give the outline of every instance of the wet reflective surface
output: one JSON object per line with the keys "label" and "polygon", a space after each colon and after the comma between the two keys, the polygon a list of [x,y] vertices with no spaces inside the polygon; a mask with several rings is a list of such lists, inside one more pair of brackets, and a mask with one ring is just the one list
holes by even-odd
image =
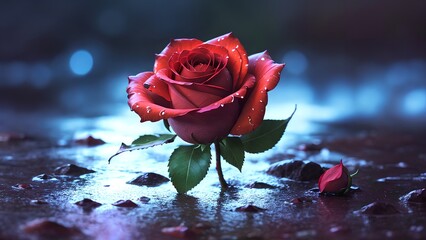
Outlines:
{"label": "wet reflective surface", "polygon": [[[141,151],[136,151],[119,155],[109,165],[107,159],[116,152],[121,142],[129,142],[140,134],[163,132],[162,124],[138,123],[138,119],[126,109],[119,114],[100,117],[61,117],[27,113],[20,123],[7,122],[8,129],[2,129],[0,145],[0,239],[54,239],[58,237],[73,239],[172,239],[176,236],[200,239],[310,239],[314,238],[341,239],[399,239],[403,238],[422,239],[426,236],[426,203],[408,203],[398,199],[410,191],[426,187],[426,134],[419,132],[368,131],[350,125],[301,122],[312,131],[298,131],[298,121],[291,122],[283,139],[274,149],[263,154],[247,155],[242,173],[227,164],[223,164],[225,178],[233,187],[222,193],[213,164],[202,183],[184,195],[178,195],[170,182],[151,187],[128,184],[133,179],[145,173],[153,172],[167,177],[167,160],[174,147],[185,143],[178,141],[174,143]],[[269,175],[265,172],[273,163],[290,159],[316,162],[323,167],[331,167],[342,159],[351,173],[360,170],[353,183],[359,188],[344,196],[322,196],[316,190],[316,181],[301,182]],[[66,164],[72,164],[96,171],[88,174],[62,175],[54,174],[55,169]],[[362,207],[375,202],[389,203],[398,212],[389,214],[389,209],[361,212]],[[190,229],[180,235],[164,233],[181,224]],[[107,143],[93,146],[83,140],[90,135],[103,140]]]}

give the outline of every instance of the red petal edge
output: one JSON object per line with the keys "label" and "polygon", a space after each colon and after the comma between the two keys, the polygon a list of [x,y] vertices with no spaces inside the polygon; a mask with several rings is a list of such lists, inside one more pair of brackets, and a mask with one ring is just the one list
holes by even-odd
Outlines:
{"label": "red petal edge", "polygon": [[141,118],[141,122],[148,121],[152,121],[152,122],[160,120],[184,115],[192,111],[198,110],[198,108],[194,109],[172,109],[167,107],[168,103],[161,97],[147,90],[144,86],[145,82],[151,78],[154,74],[153,72],[144,72],[137,75],[139,77],[135,78],[129,77],[129,83],[127,88],[128,98],[128,103],[131,110],[136,112]]}
{"label": "red petal edge", "polygon": [[254,75],[256,79],[256,84],[253,90],[250,94],[240,114],[239,118],[231,131],[231,134],[236,135],[242,135],[250,132],[256,129],[260,125],[263,120],[268,99],[267,92],[275,88],[280,79],[280,74],[285,65],[286,64],[275,64],[269,55],[265,50],[265,52],[252,55],[249,58],[249,62],[248,73]]}

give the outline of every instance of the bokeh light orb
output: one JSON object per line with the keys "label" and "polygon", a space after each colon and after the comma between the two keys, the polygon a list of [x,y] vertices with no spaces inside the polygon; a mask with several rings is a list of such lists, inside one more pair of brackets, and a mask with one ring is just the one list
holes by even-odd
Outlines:
{"label": "bokeh light orb", "polygon": [[92,54],[89,51],[81,49],[74,52],[71,56],[69,62],[69,66],[71,71],[75,74],[81,76],[85,75],[89,73],[93,67],[93,63],[94,63]]}

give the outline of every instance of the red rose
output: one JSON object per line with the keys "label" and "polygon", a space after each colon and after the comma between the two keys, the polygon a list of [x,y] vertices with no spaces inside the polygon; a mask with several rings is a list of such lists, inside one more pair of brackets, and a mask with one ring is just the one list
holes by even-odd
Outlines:
{"label": "red rose", "polygon": [[242,135],[251,132],[259,126],[263,119],[267,102],[267,92],[277,86],[284,64],[275,64],[267,52],[255,54],[248,57],[240,41],[230,33],[205,42],[195,39],[175,39],[156,57],[153,72],[142,72],[135,76],[130,76],[127,90],[129,107],[141,117],[141,121],[157,121],[165,118],[179,137],[188,142],[207,144],[223,139],[229,134]]}
{"label": "red rose", "polygon": [[337,165],[331,168],[326,171],[321,175],[318,183],[319,187],[321,193],[344,193],[351,185],[351,178],[352,178],[348,171],[348,170],[343,164],[341,160],[340,164]]}

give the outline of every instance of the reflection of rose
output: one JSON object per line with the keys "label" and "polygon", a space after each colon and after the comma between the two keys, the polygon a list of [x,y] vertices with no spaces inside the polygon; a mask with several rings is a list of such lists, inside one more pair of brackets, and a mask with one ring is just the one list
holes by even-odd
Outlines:
{"label": "reflection of rose", "polygon": [[351,181],[351,176],[349,173],[347,168],[343,165],[342,160],[338,165],[334,166],[326,171],[321,175],[318,183],[319,187],[321,193],[341,193],[345,192],[349,187],[350,189]]}
{"label": "reflection of rose", "polygon": [[229,134],[240,135],[251,132],[259,126],[263,119],[267,102],[267,92],[275,87],[279,80],[280,73],[285,64],[275,64],[267,52],[260,53],[247,57],[246,52],[238,39],[231,34],[227,34],[205,42],[195,39],[181,39],[173,40],[156,58],[153,72],[142,72],[135,76],[130,76],[127,90],[129,101],[129,106],[141,117],[141,121],[157,121],[166,118],[177,135],[187,142],[208,144],[225,137]]}

